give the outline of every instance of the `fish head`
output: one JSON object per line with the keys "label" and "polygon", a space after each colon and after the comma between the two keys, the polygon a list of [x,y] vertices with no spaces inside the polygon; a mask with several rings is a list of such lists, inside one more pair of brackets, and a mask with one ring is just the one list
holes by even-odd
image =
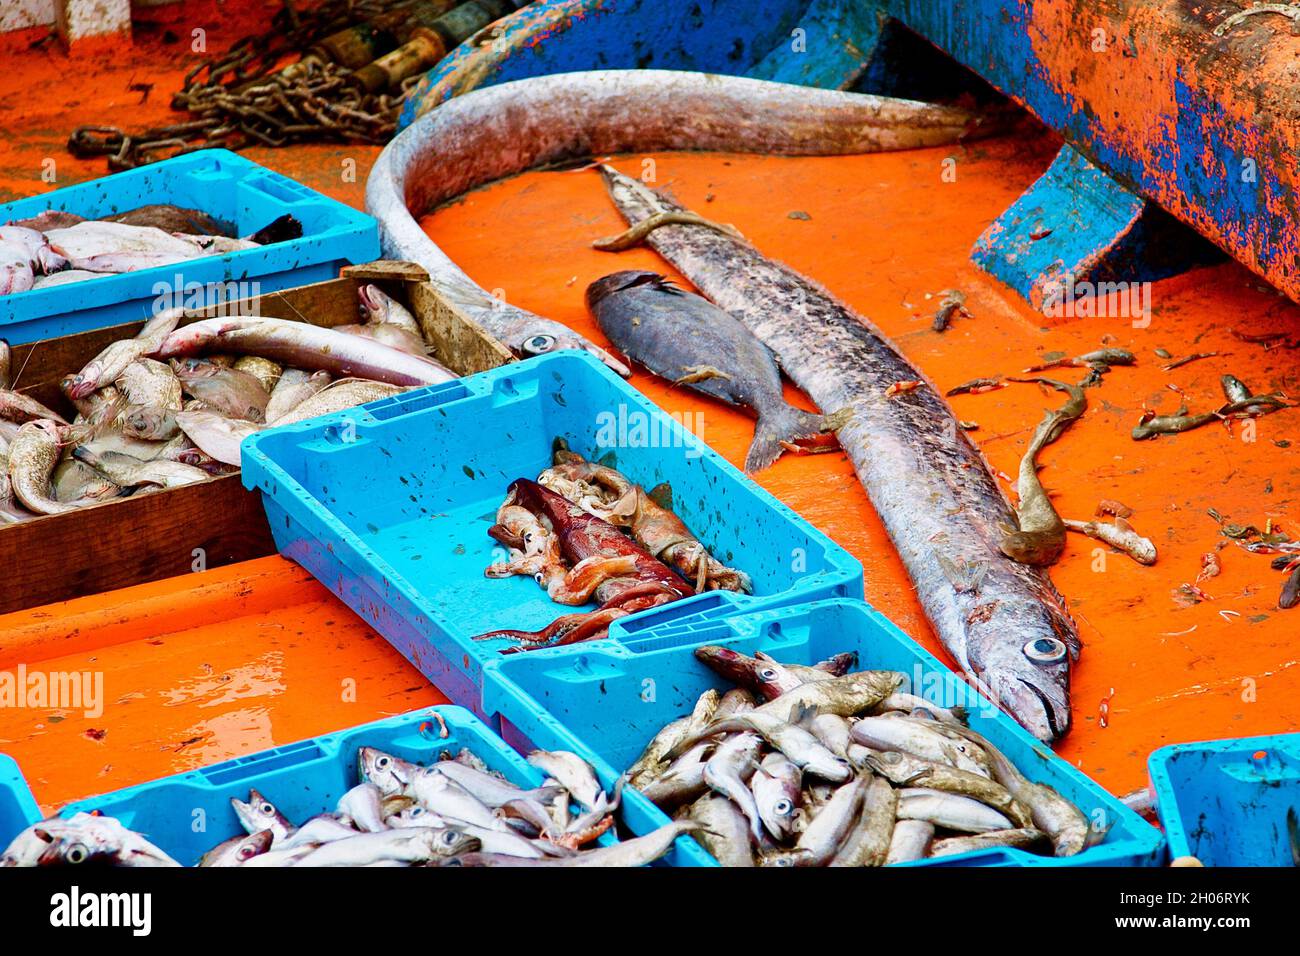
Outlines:
{"label": "fish head", "polygon": [[769,702],[798,684],[784,687],[780,670],[761,661],[725,647],[708,645],[695,648],[694,657],[715,672],[733,682],[760,694]]}
{"label": "fish head", "polygon": [[481,848],[481,840],[462,829],[457,827],[446,827],[427,830],[431,850],[433,854],[441,857],[453,857],[465,853],[477,851]]}
{"label": "fish head", "polygon": [[159,409],[141,406],[126,414],[123,423],[123,431],[130,436],[147,440],[156,438],[162,428],[165,416]]}
{"label": "fish head", "polygon": [[1050,743],[1064,736],[1071,727],[1069,690],[1071,661],[1079,654],[1078,640],[1063,611],[1058,612],[1043,603],[1026,603],[1018,608],[1004,600],[996,614],[970,625],[967,650],[971,673],[984,693],[1041,741]]}
{"label": "fish head", "polygon": [[92,361],[82,369],[80,373],[64,378],[60,384],[65,393],[73,402],[86,398],[95,392],[99,386],[99,379],[103,376],[104,370],[101,364],[97,361]]}
{"label": "fish head", "polygon": [[642,286],[654,288],[667,285],[671,287],[668,279],[659,273],[645,270],[622,270],[602,277],[589,284],[585,292],[585,302],[589,311],[596,315],[599,304],[609,296],[627,289]]}
{"label": "fish head", "polygon": [[384,323],[395,304],[394,300],[373,283],[367,283],[358,287],[359,311],[365,322]]}
{"label": "fish head", "polygon": [[253,834],[265,829],[288,828],[289,822],[274,805],[255,789],[251,789],[248,803],[231,798],[231,804],[240,822],[249,833]]}
{"label": "fish head", "polygon": [[[525,359],[564,350],[586,351],[622,377],[629,377],[632,371],[626,364],[605,350],[559,323],[498,302],[491,309],[491,320],[483,320],[495,337],[521,358]],[[507,310],[504,316],[498,315],[503,310]]]}
{"label": "fish head", "polygon": [[385,797],[402,794],[412,781],[415,774],[420,768],[401,759],[372,747],[361,747],[358,756],[359,772],[362,779],[375,785]]}
{"label": "fish head", "polygon": [[39,823],[28,827],[15,837],[0,857],[0,867],[22,868],[38,866],[43,856],[56,841],[53,829],[61,822],[56,820]]}

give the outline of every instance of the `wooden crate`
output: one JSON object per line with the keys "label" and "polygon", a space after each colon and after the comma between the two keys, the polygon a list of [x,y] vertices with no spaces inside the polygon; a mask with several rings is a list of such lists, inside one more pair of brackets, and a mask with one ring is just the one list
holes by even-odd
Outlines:
{"label": "wooden crate", "polygon": [[[258,494],[244,489],[237,474],[174,489],[116,499],[63,514],[43,516],[12,525],[0,525],[0,614],[264,556],[275,551]],[[374,281],[416,313],[434,357],[463,376],[503,365],[513,358],[505,347],[439,297],[423,269],[411,263],[380,261],[346,268],[339,279],[266,294],[254,305],[250,299],[187,313],[182,325],[218,314],[256,314],[332,327],[359,321],[357,287]],[[74,411],[59,388],[59,381],[78,370],[112,341],[134,335],[143,324],[136,322],[13,347],[13,369],[21,372],[20,387],[28,394],[71,418]]]}

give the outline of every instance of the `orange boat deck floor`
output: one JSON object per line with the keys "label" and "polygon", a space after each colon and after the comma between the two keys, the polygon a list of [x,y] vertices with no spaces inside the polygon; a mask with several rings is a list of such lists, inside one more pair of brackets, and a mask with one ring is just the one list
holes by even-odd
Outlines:
{"label": "orange boat deck floor", "polygon": [[70,800],[125,787],[446,701],[412,665],[298,565],[276,556],[0,617],[0,670],[14,672],[24,663],[28,674],[92,674],[103,680],[99,691],[80,708],[0,707],[0,750],[17,760],[38,802],[50,813]]}
{"label": "orange boat deck floor", "polygon": [[[1230,332],[1300,331],[1297,308],[1239,266],[1226,264],[1155,284],[1151,326],[1136,330],[1128,319],[1073,318],[1050,327],[1014,295],[969,263],[973,240],[1049,163],[1058,143],[1046,134],[977,143],[957,150],[836,158],[669,155],[655,157],[657,182],[693,208],[735,225],[764,251],[815,278],[881,326],[944,389],[977,376],[1015,373],[1051,351],[1077,354],[1108,344],[1130,348],[1140,357],[1137,368],[1116,368],[1090,396],[1087,415],[1043,455],[1043,480],[1065,517],[1090,517],[1100,498],[1116,498],[1134,509],[1133,523],[1162,549],[1158,564],[1147,569],[1076,536],[1052,575],[1079,623],[1085,646],[1074,684],[1075,729],[1057,751],[1116,793],[1142,785],[1148,752],[1170,742],[1297,730],[1300,652],[1292,648],[1300,613],[1275,607],[1282,580],[1264,558],[1227,546],[1221,575],[1201,584],[1214,600],[1182,607],[1171,592],[1197,578],[1201,555],[1223,542],[1208,509],[1241,524],[1273,522],[1291,532],[1297,517],[1295,444],[1300,441],[1300,409],[1260,418],[1251,442],[1218,426],[1140,444],[1128,437],[1144,406],[1172,413],[1180,387],[1194,412],[1220,405],[1219,374],[1231,371],[1258,391],[1299,392],[1296,351],[1269,350],[1237,340]],[[472,194],[427,219],[428,233],[481,285],[600,339],[581,302],[586,283],[612,270],[641,267],[669,271],[653,252],[597,253],[587,243],[623,228],[594,172],[529,174]],[[136,127],[176,120],[165,104],[196,56],[153,31],[116,56],[70,60],[55,48],[28,50],[23,38],[0,37],[0,52],[11,67],[0,76],[0,199],[18,198],[105,173],[103,160],[75,161],[62,148],[72,125],[105,121]],[[755,479],[863,560],[867,599],[928,648],[941,654],[892,547],[844,455],[784,458]],[[1058,399],[1029,384],[952,400],[959,418],[980,423],[973,436],[997,470],[1013,475],[1032,428]],[[358,207],[376,148],[334,145],[248,150],[249,157]],[[752,432],[749,418],[637,371],[632,383],[669,411],[699,413],[705,441],[739,465]],[[296,683],[267,704],[274,744],[366,719],[358,710],[336,710],[333,661],[322,706]],[[55,735],[23,742],[17,755],[46,803],[84,794],[40,762],[86,760],[79,746],[49,748]],[[211,6],[209,34],[214,49],[249,31],[271,6]],[[970,311],[942,335],[929,330],[940,292],[961,288]],[[231,752],[224,727],[206,720],[213,737],[197,752],[216,759]],[[1156,348],[1180,358],[1193,352],[1223,353],[1166,373]],[[348,646],[336,623],[310,639],[341,654]],[[941,181],[941,160],[956,156],[957,181]],[[58,183],[42,181],[43,160],[57,162]],[[144,670],[139,682],[170,688],[163,675]],[[615,164],[640,175],[642,156]],[[132,85],[154,84],[146,104]],[[14,734],[0,727],[0,746],[10,749]],[[190,3],[186,18],[202,17],[203,3]],[[428,699],[393,700],[393,711]]]}

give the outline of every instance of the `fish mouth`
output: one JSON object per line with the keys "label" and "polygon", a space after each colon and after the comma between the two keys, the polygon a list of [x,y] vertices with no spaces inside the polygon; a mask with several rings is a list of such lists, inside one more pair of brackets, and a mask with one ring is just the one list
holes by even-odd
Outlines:
{"label": "fish mouth", "polygon": [[1045,681],[1035,681],[1032,677],[1019,674],[982,674],[979,687],[1002,709],[1039,740],[1049,745],[1068,734],[1071,726],[1071,718],[1068,691],[1068,669],[1062,674],[1055,674],[1056,668],[1043,668]]}

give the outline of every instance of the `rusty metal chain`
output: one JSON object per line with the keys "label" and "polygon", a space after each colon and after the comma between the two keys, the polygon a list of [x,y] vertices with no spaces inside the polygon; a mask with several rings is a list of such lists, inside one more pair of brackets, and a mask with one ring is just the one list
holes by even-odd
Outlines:
{"label": "rusty metal chain", "polygon": [[110,170],[123,170],[216,145],[236,149],[251,145],[282,146],[314,140],[382,144],[393,136],[405,93],[419,78],[413,76],[399,88],[369,93],[346,81],[348,70],[311,58],[302,59],[294,76],[287,77],[278,72],[320,40],[345,28],[409,7],[413,0],[328,0],[308,10],[297,10],[289,0],[274,16],[270,30],[240,40],[221,55],[202,61],[188,72],[171,105],[192,115],[190,119],[131,133],[113,126],[82,126],[69,136],[68,151],[79,157],[107,156]]}

